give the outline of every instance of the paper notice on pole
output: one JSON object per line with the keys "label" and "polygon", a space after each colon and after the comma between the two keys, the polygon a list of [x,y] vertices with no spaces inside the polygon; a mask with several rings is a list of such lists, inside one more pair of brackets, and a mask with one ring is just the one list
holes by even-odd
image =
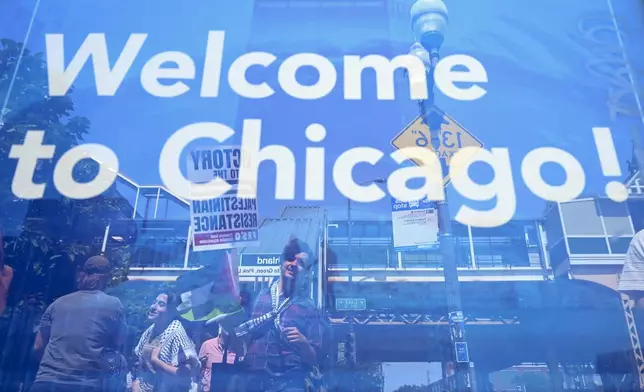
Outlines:
{"label": "paper notice on pole", "polygon": [[[193,239],[193,250],[199,251],[230,249],[259,245],[259,223],[257,198],[241,198],[236,196],[240,185],[238,180],[244,154],[239,146],[218,146],[210,148],[201,148],[191,151],[188,157],[188,180],[193,184],[204,184],[216,178],[223,180],[231,187],[227,193],[215,198],[207,198],[202,194],[196,199],[190,201],[190,208]],[[193,185],[191,193],[196,193]]]}
{"label": "paper notice on pole", "polygon": [[438,245],[438,216],[436,203],[426,199],[424,200],[412,202],[402,202],[392,198],[392,222],[393,228],[394,248],[398,251],[437,247]]}

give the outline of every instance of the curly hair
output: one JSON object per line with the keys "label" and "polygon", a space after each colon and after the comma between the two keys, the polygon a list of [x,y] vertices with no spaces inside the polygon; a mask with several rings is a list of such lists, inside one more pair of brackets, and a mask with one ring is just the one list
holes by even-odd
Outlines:
{"label": "curly hair", "polygon": [[303,253],[307,254],[309,259],[309,263],[306,267],[308,270],[314,262],[314,256],[313,252],[309,246],[304,242],[293,236],[289,241],[284,248],[282,252],[282,261],[290,261],[295,259],[297,254]]}

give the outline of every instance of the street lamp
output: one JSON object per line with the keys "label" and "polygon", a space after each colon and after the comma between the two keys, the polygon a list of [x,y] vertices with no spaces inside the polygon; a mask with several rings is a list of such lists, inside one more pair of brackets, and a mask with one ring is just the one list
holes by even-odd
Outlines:
{"label": "street lamp", "polygon": [[[349,288],[349,292],[353,295],[353,264],[352,241],[352,227],[351,204],[351,199],[347,198],[348,233],[348,244],[349,262],[348,266]],[[354,314],[351,311],[349,322],[349,333],[347,339],[350,346],[355,350]],[[385,184],[387,180],[380,178],[370,180],[362,181],[357,185],[364,186],[371,184]],[[350,366],[353,367],[356,361],[355,354],[350,352],[349,355],[350,360],[349,361]]]}
{"label": "street lamp", "polygon": [[412,27],[416,41],[420,43],[430,54],[432,58],[438,59],[438,52],[444,40],[444,36],[446,32],[448,23],[448,14],[446,6],[442,0],[419,0],[411,7],[411,17]]}
{"label": "street lamp", "polygon": [[[434,104],[434,71],[439,59],[439,49],[443,43],[448,23],[448,11],[442,0],[418,0],[411,8],[411,23],[416,41],[410,50],[410,54],[419,58],[425,66],[427,77],[428,100],[419,102],[420,113],[430,130],[432,144],[437,151],[439,147],[440,133],[440,124],[435,124],[433,119],[427,118],[427,111]],[[457,266],[455,255],[455,242],[451,228],[451,221],[447,201],[447,193],[444,201],[438,203],[438,212],[440,221],[439,232],[439,244],[443,264],[449,319],[450,340],[453,354],[456,358],[455,365],[457,386],[457,390],[462,391],[469,389],[475,391],[475,378],[473,370],[469,365],[469,358],[458,358],[457,347],[461,353],[466,345],[464,323],[462,309]],[[442,165],[445,178],[446,165]]]}

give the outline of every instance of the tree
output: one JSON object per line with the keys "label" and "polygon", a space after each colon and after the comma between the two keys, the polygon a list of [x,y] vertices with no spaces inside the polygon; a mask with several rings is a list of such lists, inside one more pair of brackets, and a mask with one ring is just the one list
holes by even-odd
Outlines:
{"label": "tree", "polygon": [[[4,38],[0,43],[0,104],[8,94],[7,107],[0,107],[0,223],[4,227],[6,263],[15,269],[14,279],[9,297],[9,306],[0,322],[0,344],[4,349],[0,364],[12,363],[19,368],[21,360],[16,358],[17,351],[24,352],[25,342],[33,338],[33,327],[47,304],[57,297],[74,291],[76,267],[91,254],[97,254],[101,245],[94,240],[100,238],[108,222],[122,215],[130,207],[113,187],[97,198],[85,200],[71,200],[57,193],[52,183],[53,171],[56,163],[65,152],[82,142],[90,127],[90,121],[86,118],[73,115],[74,105],[70,94],[62,97],[49,97],[48,92],[48,81],[46,65],[41,53],[32,53],[21,44]],[[37,200],[22,200],[14,194],[11,187],[17,161],[8,157],[12,146],[23,143],[26,133],[31,130],[44,130],[44,143],[56,146],[53,159],[39,161],[33,176],[34,182],[46,184],[45,198]],[[84,160],[75,166],[73,176],[79,182],[89,181],[97,175],[98,164],[90,160]],[[126,279],[128,259],[116,259],[118,266],[114,284]]]}
{"label": "tree", "polygon": [[403,385],[395,390],[394,392],[425,392],[429,391],[429,387],[425,385],[420,386],[416,385]]}
{"label": "tree", "polygon": [[[86,117],[73,116],[74,108],[71,93],[61,97],[49,97],[48,92],[48,81],[46,64],[41,53],[33,54],[21,44],[4,38],[0,43],[0,97],[8,96],[7,105],[0,114],[0,225],[15,234],[8,239],[5,246],[9,250],[7,264],[14,266],[18,274],[31,270],[40,281],[29,281],[26,276],[16,276],[20,291],[31,291],[60,282],[50,280],[59,273],[64,277],[65,285],[74,283],[74,273],[69,268],[88,255],[97,252],[95,238],[102,233],[109,221],[122,215],[129,206],[113,187],[99,197],[87,200],[71,200],[57,193],[52,182],[53,171],[56,163],[66,151],[82,142],[90,127],[90,122]],[[34,182],[46,184],[45,199],[31,201],[19,199],[12,191],[11,185],[17,161],[8,157],[12,146],[23,143],[26,133],[31,130],[44,130],[44,143],[56,146],[53,159],[39,161],[34,174]],[[96,161],[84,160],[75,166],[73,175],[78,182],[87,182],[96,176],[98,167]],[[118,281],[124,280],[123,269],[127,270],[127,260],[119,260],[123,264],[116,275]],[[49,287],[54,297],[62,293],[54,287]]]}
{"label": "tree", "polygon": [[354,390],[360,392],[382,392],[384,389],[384,375],[381,363],[357,363],[354,369],[344,368],[339,368],[333,369],[334,377],[334,383],[338,389],[342,391],[349,390]]}
{"label": "tree", "polygon": [[548,390],[552,389],[549,380],[549,376],[547,373],[543,372],[526,371],[519,374],[515,376],[513,382],[517,385],[523,387],[522,391],[529,392],[534,392]]}

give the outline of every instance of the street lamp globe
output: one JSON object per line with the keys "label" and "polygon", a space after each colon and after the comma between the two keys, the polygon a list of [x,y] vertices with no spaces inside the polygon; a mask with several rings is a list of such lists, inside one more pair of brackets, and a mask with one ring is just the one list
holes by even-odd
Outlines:
{"label": "street lamp globe", "polygon": [[418,58],[422,61],[425,66],[426,69],[430,69],[431,67],[430,53],[419,43],[415,42],[410,48],[409,54],[414,56]]}
{"label": "street lamp globe", "polygon": [[448,15],[447,8],[442,0],[417,0],[412,7],[410,12],[411,16],[412,27],[416,40],[421,43],[424,48],[431,53],[437,52],[443,42],[448,24]]}

